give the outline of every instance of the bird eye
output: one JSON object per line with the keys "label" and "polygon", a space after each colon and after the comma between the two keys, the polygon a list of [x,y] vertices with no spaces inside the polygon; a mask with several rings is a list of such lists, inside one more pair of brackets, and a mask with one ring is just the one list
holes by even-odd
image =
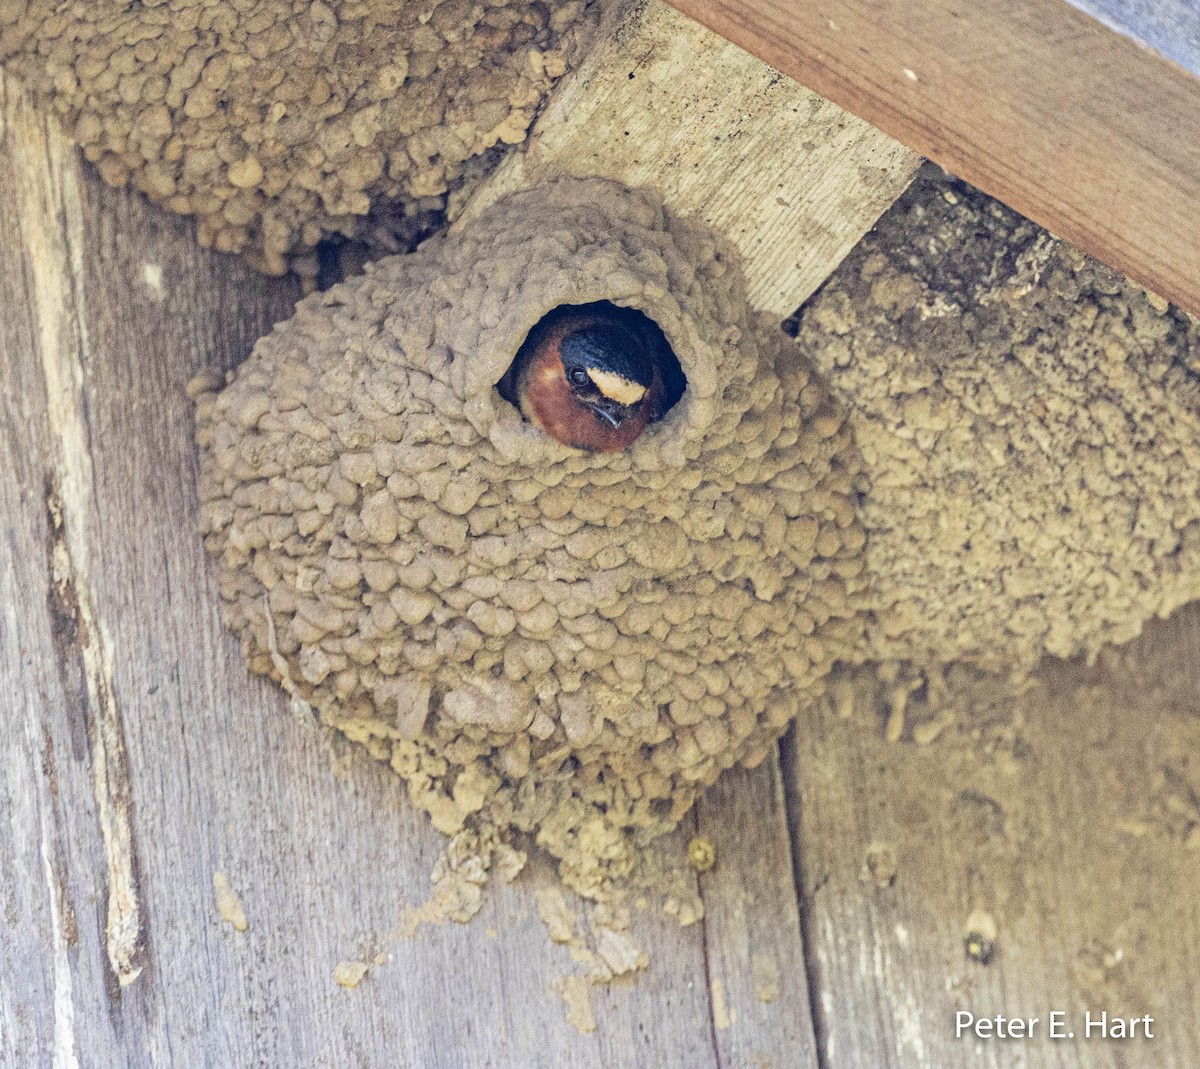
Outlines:
{"label": "bird eye", "polygon": [[588,376],[586,371],[581,368],[574,368],[569,373],[570,380],[574,385],[581,386],[586,385],[588,381]]}

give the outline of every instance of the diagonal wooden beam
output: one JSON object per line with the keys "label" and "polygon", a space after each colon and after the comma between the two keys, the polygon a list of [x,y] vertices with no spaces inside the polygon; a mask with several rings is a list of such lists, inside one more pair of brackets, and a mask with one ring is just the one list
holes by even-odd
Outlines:
{"label": "diagonal wooden beam", "polygon": [[561,85],[536,124],[524,151],[511,154],[469,203],[456,225],[463,225],[500,196],[559,175],[606,177],[658,190],[678,214],[698,217],[731,240],[742,254],[751,303],[760,310],[786,318],[828,276],[858,240],[905,189],[921,160],[893,139],[795,82],[657,0],[632,0],[609,13],[599,39],[578,69]]}
{"label": "diagonal wooden beam", "polygon": [[[1196,239],[1196,214],[1200,204],[1200,78],[1060,0],[1008,0],[1004,3],[950,0],[830,0],[818,5],[781,0],[671,0],[677,8],[806,85],[1191,312],[1200,312],[1200,243]],[[1200,12],[1170,0],[1174,18],[1197,28]],[[1173,36],[1175,47],[1186,48],[1188,37]]]}

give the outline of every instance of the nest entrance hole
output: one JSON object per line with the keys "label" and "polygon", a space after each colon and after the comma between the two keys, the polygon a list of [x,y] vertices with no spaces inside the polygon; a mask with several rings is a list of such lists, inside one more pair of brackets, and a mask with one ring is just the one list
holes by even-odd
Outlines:
{"label": "nest entrance hole", "polygon": [[687,385],[686,376],[676,355],[662,330],[654,320],[638,309],[617,305],[607,300],[582,304],[566,304],[558,306],[542,317],[530,330],[505,374],[495,385],[501,397],[519,410],[519,401],[517,396],[516,371],[525,359],[531,340],[559,320],[570,315],[594,313],[602,313],[644,340],[647,347],[653,352],[661,354],[659,364],[664,386],[663,401],[659,419],[666,415],[681,399]]}

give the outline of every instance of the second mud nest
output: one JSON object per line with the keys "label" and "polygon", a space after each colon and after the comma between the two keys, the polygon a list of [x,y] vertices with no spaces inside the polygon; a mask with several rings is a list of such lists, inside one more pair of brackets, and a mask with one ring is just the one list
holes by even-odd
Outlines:
{"label": "second mud nest", "polygon": [[290,266],[315,275],[317,262],[307,254],[328,235],[361,237],[377,253],[407,248],[437,222],[451,193],[484,170],[498,149],[523,141],[538,107],[594,27],[597,12],[584,0],[491,0],[485,3],[435,0],[148,0],[135,4],[106,0],[0,0],[0,63],[23,79],[60,116],[108,183],[133,186],[171,210],[197,217],[199,241],[223,251],[242,252],[261,269],[278,274]]}
{"label": "second mud nest", "polygon": [[869,536],[867,560],[874,592],[860,659],[907,659],[933,666],[962,659],[996,670],[1029,669],[1043,656],[1094,655],[1104,645],[1130,640],[1146,622],[1200,596],[1200,322],[970,187],[930,168],[801,311],[795,323],[798,342],[845,408],[872,485],[859,510]]}

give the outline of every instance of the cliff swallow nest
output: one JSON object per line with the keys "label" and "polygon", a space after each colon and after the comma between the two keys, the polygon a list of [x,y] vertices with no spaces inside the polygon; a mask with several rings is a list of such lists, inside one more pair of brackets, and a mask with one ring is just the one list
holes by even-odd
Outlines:
{"label": "cliff swallow nest", "polygon": [[1146,622],[1200,596],[1200,322],[967,185],[930,168],[801,311],[796,327],[799,348],[821,372],[849,419],[872,488],[860,503],[860,519],[869,534],[867,562],[873,593],[862,656],[942,665],[962,659],[989,670],[1027,669],[1045,654],[1069,658],[1134,638]]}
{"label": "cliff swallow nest", "polygon": [[585,0],[463,2],[457,0],[184,0],[0,0],[0,63],[23,79],[62,118],[107,182],[132,185],[172,211],[197,217],[199,242],[223,251],[241,252],[267,273],[281,273],[290,265],[307,274],[317,273],[311,250],[327,235],[358,236],[379,252],[407,247],[438,220],[450,193],[484,171],[497,150],[522,141],[538,108],[590,31],[596,16]]}
{"label": "cliff swallow nest", "polygon": [[[226,620],[241,637],[251,668],[279,681],[406,778],[413,798],[446,834],[476,825],[535,834],[571,886],[593,897],[630,869],[635,845],[676,824],[702,788],[730,766],[760,762],[860,629],[865,537],[854,503],[862,484],[848,426],[809,366],[774,325],[753,319],[729,251],[707,231],[669,215],[654,196],[601,181],[565,181],[503,200],[477,222],[301,303],[296,316],[262,340],[229,383],[212,376],[195,381],[205,543],[217,560]],[[684,397],[623,454],[585,454],[563,446],[525,422],[495,388],[531,328],[554,307],[602,300],[640,309],[662,328],[688,378]]]}

